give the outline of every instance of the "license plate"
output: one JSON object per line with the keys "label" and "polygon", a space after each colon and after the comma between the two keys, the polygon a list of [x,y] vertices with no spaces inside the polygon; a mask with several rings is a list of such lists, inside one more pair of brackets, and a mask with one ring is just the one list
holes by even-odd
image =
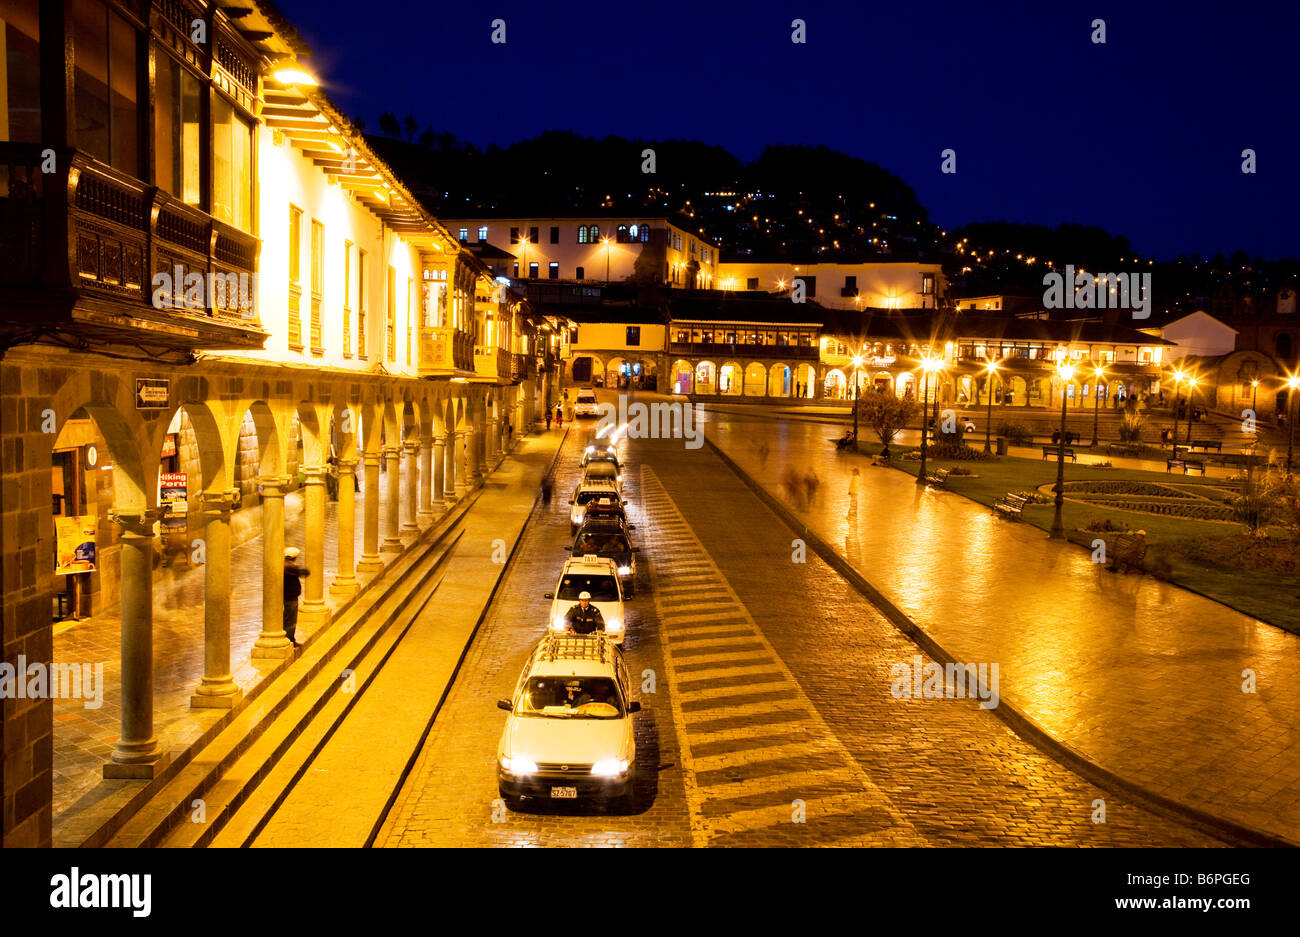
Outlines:
{"label": "license plate", "polygon": [[559,787],[552,787],[550,795],[553,799],[577,799],[577,788],[570,786],[561,786]]}

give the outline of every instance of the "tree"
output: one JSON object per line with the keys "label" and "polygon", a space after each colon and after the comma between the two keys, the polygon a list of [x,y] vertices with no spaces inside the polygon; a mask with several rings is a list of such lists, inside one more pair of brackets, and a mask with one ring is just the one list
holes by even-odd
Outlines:
{"label": "tree", "polygon": [[396,138],[400,136],[401,130],[399,122],[395,115],[391,112],[383,112],[379,118],[379,127],[381,132],[387,136]]}
{"label": "tree", "polygon": [[413,142],[416,134],[419,130],[419,124],[413,116],[409,114],[403,119],[403,127],[406,138],[408,142]]}
{"label": "tree", "polygon": [[889,445],[909,422],[919,416],[920,408],[914,399],[907,397],[899,398],[892,393],[877,389],[868,391],[859,398],[857,405],[858,421],[871,429],[877,435],[883,446],[881,455],[887,457],[889,453]]}

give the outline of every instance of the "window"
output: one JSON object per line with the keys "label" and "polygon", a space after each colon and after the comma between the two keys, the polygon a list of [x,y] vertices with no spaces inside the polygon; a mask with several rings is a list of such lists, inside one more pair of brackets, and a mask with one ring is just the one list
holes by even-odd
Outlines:
{"label": "window", "polygon": [[517,261],[513,263],[513,273],[512,275],[514,279],[518,279],[520,272],[520,265]]}
{"label": "window", "polygon": [[200,82],[190,71],[169,56],[158,51],[157,58],[155,121],[155,185],[191,206],[200,204]]}
{"label": "window", "polygon": [[510,244],[518,244],[520,240],[519,227],[510,227]]}
{"label": "window", "polygon": [[583,266],[579,266],[576,268],[575,275],[576,279],[580,280],[585,279],[585,270]]}
{"label": "window", "polygon": [[588,243],[588,227],[585,225],[579,225],[577,229],[577,243],[582,244]]}
{"label": "window", "polygon": [[857,279],[856,275],[846,275],[844,281],[844,288],[847,290],[857,291]]}
{"label": "window", "polygon": [[529,270],[528,275],[530,279],[536,279],[538,275],[539,266],[538,262],[532,261],[534,262],[529,262],[528,266]]}
{"label": "window", "polygon": [[804,282],[805,297],[812,298],[816,296],[816,276],[803,276],[799,278]]}
{"label": "window", "polygon": [[412,337],[414,314],[414,302],[415,290],[414,279],[408,277],[407,283],[406,314],[406,363],[408,367],[412,364]]}
{"label": "window", "polygon": [[310,309],[310,336],[311,348],[314,353],[320,353],[323,349],[321,309],[322,269],[323,227],[319,221],[313,219],[311,223],[310,266],[311,286]]}
{"label": "window", "polygon": [[352,254],[353,246],[352,242],[345,240],[344,245],[343,294],[342,341],[344,358],[351,358],[351,336]]}
{"label": "window", "polygon": [[558,262],[550,262],[548,269],[548,279],[559,279],[559,266]]}
{"label": "window", "polygon": [[626,346],[640,346],[640,326],[626,326]]}
{"label": "window", "polygon": [[627,225],[619,225],[616,229],[616,237],[615,239],[617,243],[628,243],[630,239]]}
{"label": "window", "polygon": [[458,230],[458,240],[463,243],[468,241],[469,232],[467,227],[460,227]]}
{"label": "window", "polygon": [[301,258],[302,210],[290,204],[289,209],[288,256],[288,291],[289,295],[288,310],[288,343],[291,348],[302,349],[301,326]]}
{"label": "window", "polygon": [[650,229],[648,225],[641,225],[637,236],[640,242],[644,243],[648,243],[650,239]]}
{"label": "window", "polygon": [[102,0],[74,0],[71,10],[74,51],[74,139],[77,146],[104,162],[131,175],[139,175],[137,84],[137,32],[127,21],[109,9]]}
{"label": "window", "polygon": [[559,226],[551,226],[550,231],[550,244],[559,244],[560,230]]}
{"label": "window", "polygon": [[363,359],[367,357],[367,346],[366,342],[368,310],[367,285],[367,254],[365,250],[359,249],[357,271],[358,278],[357,313],[357,357]]}
{"label": "window", "polygon": [[757,291],[759,288],[759,277],[749,277],[747,280],[747,290],[752,291]]}
{"label": "window", "polygon": [[396,335],[396,269],[389,264],[387,271],[386,298],[386,349],[387,353],[386,360],[396,363],[397,358]]}
{"label": "window", "polygon": [[0,27],[4,28],[0,40],[0,52],[4,57],[0,62],[0,141],[25,142],[39,142],[41,133],[40,90],[38,4],[25,0],[0,0]]}
{"label": "window", "polygon": [[480,226],[477,231],[477,241],[481,243],[488,241],[488,226]]}
{"label": "window", "polygon": [[535,226],[529,228],[529,242],[535,244],[540,244],[539,232],[539,228]]}
{"label": "window", "polygon": [[588,238],[590,243],[597,243],[600,237],[598,225],[593,224],[593,225],[588,226]]}
{"label": "window", "polygon": [[223,97],[214,94],[212,108],[213,132],[213,161],[212,174],[213,186],[212,215],[218,219],[246,231],[251,229],[251,127]]}
{"label": "window", "polygon": [[922,274],[922,295],[933,295],[935,287],[935,278],[934,274]]}

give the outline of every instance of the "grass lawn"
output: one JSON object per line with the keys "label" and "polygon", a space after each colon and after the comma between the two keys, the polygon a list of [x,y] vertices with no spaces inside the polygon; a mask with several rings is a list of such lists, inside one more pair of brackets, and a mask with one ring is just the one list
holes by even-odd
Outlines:
{"label": "grass lawn", "polygon": [[[1103,537],[1112,549],[1114,534],[1085,533],[1078,530],[1093,519],[1121,522],[1133,530],[1146,530],[1148,545],[1147,563],[1168,561],[1170,581],[1260,619],[1300,635],[1300,574],[1216,564],[1183,556],[1180,547],[1217,538],[1242,537],[1242,525],[1234,521],[1201,520],[1142,512],[1070,500],[1068,493],[1063,508],[1063,520],[1069,540],[1090,549],[1094,538]],[[989,507],[1008,492],[1027,491],[1055,483],[1057,468],[1055,460],[1037,460],[1013,457],[996,457],[988,461],[927,460],[927,471],[961,465],[980,477],[949,476],[946,488]],[[1225,480],[1128,469],[1101,469],[1066,461],[1065,480],[1144,481],[1190,488],[1198,485],[1225,486]],[[1050,529],[1055,508],[1051,503],[1026,507],[1022,520],[1046,531]],[[908,449],[894,445],[893,467],[916,476],[920,463],[898,458]],[[863,443],[860,450],[867,455],[879,454],[880,444]],[[1290,536],[1281,529],[1269,528],[1270,537],[1285,540]]]}

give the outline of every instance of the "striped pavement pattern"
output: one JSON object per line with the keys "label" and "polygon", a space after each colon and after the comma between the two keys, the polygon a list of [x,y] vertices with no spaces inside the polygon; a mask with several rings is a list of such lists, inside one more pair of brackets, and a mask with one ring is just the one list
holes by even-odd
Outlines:
{"label": "striped pavement pattern", "polygon": [[[651,558],[653,589],[682,760],[694,842],[698,846],[777,845],[785,832],[790,846],[924,846],[924,840],[865,774],[816,710],[691,529],[653,470],[642,466],[639,489],[643,521],[650,530],[641,550]],[[795,822],[799,804],[802,800],[803,822]]]}

